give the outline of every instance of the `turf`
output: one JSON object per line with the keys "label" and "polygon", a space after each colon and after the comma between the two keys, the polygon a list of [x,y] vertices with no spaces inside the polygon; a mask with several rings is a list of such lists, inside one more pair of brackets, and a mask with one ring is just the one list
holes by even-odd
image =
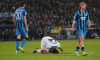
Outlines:
{"label": "turf", "polygon": [[[4,41],[5,42],[0,42],[0,60],[100,60],[100,39],[88,39],[84,41],[85,43],[85,49],[88,54],[89,52],[89,55],[87,56],[82,56],[82,53],[80,49],[79,54],[80,52],[81,56],[74,56],[74,54],[76,47],[77,40],[58,40],[64,50],[64,51],[63,55],[62,53],[58,54],[44,54],[36,53],[32,53],[33,50],[38,47],[39,49],[40,47],[40,41],[27,41],[26,45],[24,47],[24,51],[25,49],[26,53],[21,53],[21,52],[18,54],[15,53],[15,48],[16,42],[14,41],[9,41],[11,42],[7,41],[6,42]],[[21,45],[21,42],[20,43]]]}

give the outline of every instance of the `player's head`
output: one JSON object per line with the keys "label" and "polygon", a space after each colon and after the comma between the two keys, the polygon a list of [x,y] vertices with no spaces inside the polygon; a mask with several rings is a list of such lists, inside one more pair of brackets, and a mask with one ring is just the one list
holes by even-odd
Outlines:
{"label": "player's head", "polygon": [[56,49],[56,46],[53,46],[52,49]]}
{"label": "player's head", "polygon": [[59,53],[57,49],[56,48],[58,47],[54,46],[50,49],[50,53]]}
{"label": "player's head", "polygon": [[86,9],[86,3],[85,2],[81,2],[80,5],[81,9],[84,10]]}
{"label": "player's head", "polygon": [[20,2],[20,7],[25,8],[25,2]]}
{"label": "player's head", "polygon": [[56,49],[51,50],[53,51],[50,50],[50,53],[58,53],[60,52]]}

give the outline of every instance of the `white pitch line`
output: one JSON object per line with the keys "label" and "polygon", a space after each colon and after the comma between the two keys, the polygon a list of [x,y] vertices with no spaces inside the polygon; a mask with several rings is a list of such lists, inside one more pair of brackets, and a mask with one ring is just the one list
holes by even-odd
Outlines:
{"label": "white pitch line", "polygon": [[95,53],[93,52],[89,52],[88,56],[89,55],[93,55]]}
{"label": "white pitch line", "polygon": [[[88,55],[92,55],[96,53],[89,51],[87,51],[88,53]],[[71,53],[70,54],[68,53],[63,53],[61,54],[70,55],[75,55]]]}

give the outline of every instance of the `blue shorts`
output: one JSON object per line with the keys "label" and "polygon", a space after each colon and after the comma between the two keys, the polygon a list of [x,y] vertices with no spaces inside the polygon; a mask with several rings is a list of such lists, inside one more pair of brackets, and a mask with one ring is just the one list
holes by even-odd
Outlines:
{"label": "blue shorts", "polygon": [[78,36],[78,37],[82,35],[83,35],[85,39],[86,35],[86,33],[81,30],[79,30],[78,32],[77,30]]}
{"label": "blue shorts", "polygon": [[20,35],[23,34],[24,35],[28,34],[28,31],[27,33],[26,28],[16,28],[16,35]]}

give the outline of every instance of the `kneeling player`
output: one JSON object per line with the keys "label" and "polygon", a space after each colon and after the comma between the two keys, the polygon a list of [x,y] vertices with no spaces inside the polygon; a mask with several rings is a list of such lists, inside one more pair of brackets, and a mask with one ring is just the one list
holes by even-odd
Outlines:
{"label": "kneeling player", "polygon": [[40,53],[59,53],[56,48],[59,48],[63,54],[63,49],[62,49],[60,44],[58,43],[60,42],[58,42],[49,36],[46,36],[42,38],[41,43],[41,49],[38,49],[38,48],[33,51],[33,53],[39,52]]}

